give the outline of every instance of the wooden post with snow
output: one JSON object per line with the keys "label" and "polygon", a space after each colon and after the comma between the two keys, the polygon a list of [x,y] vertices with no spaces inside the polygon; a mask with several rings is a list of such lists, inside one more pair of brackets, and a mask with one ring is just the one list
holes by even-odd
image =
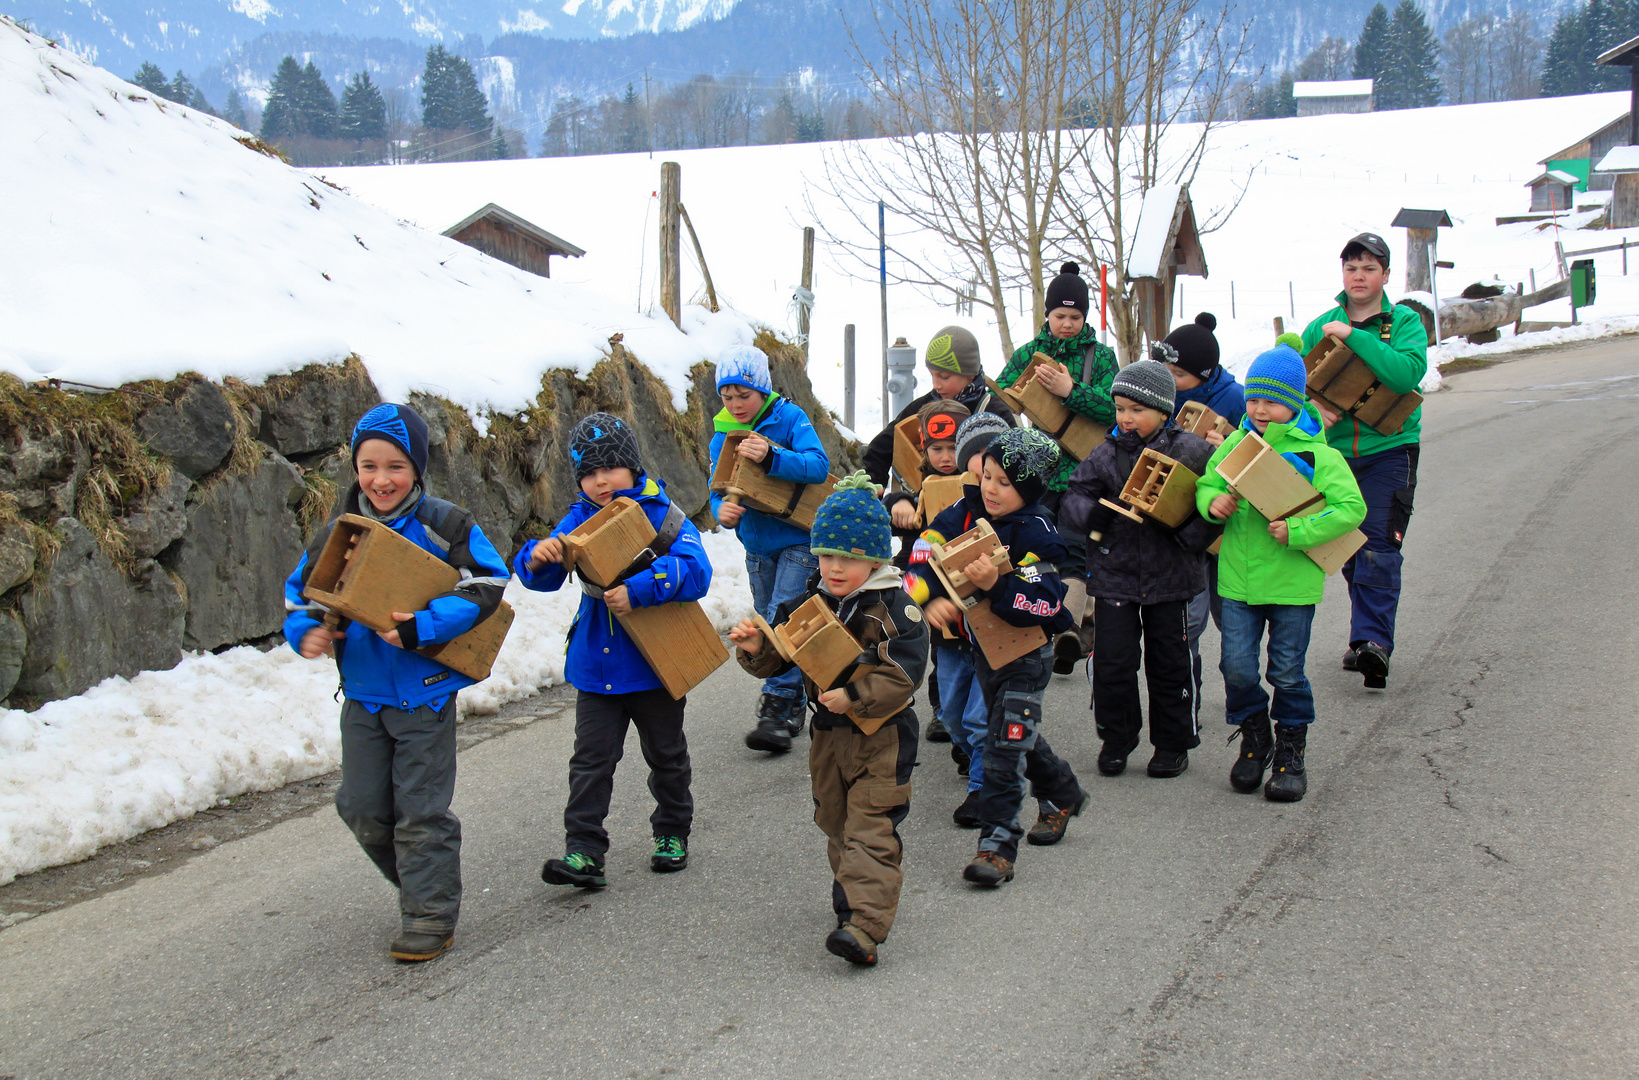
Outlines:
{"label": "wooden post with snow", "polygon": [[1431,247],[1437,243],[1437,228],[1451,227],[1452,223],[1446,211],[1402,208],[1391,223],[1391,227],[1402,227],[1408,230],[1405,292],[1432,292],[1433,288],[1431,254]]}
{"label": "wooden post with snow", "polygon": [[810,350],[809,340],[813,297],[813,268],[815,233],[814,227],[804,227],[803,232],[803,245],[801,283],[802,292],[799,296],[799,333],[801,338],[804,362],[806,366]]}
{"label": "wooden post with snow", "polygon": [[660,296],[662,308],[676,325],[681,325],[680,277],[681,236],[680,223],[680,163],[663,161],[661,171],[659,240],[660,278]]}
{"label": "wooden post with snow", "polygon": [[1131,284],[1139,321],[1145,335],[1152,342],[1163,340],[1170,328],[1176,279],[1180,273],[1208,277],[1208,271],[1187,185],[1157,185],[1144,193],[1134,242],[1130,252],[1125,276]]}

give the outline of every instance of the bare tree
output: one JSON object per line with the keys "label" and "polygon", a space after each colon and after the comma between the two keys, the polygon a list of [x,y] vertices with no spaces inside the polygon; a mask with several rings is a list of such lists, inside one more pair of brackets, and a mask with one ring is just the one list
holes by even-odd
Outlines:
{"label": "bare tree", "polygon": [[1545,45],[1539,34],[1535,18],[1528,10],[1520,9],[1500,19],[1497,28],[1497,46],[1495,52],[1501,89],[1500,97],[1506,101],[1537,96],[1540,90],[1541,74]]}
{"label": "bare tree", "polygon": [[[1073,188],[1057,205],[1057,223],[1075,248],[1092,253],[1110,267],[1109,297],[1115,348],[1127,363],[1143,355],[1143,333],[1134,293],[1125,273],[1143,194],[1160,185],[1189,185],[1195,178],[1205,155],[1215,116],[1224,115],[1233,86],[1231,74],[1241,63],[1246,49],[1246,28],[1231,26],[1228,6],[1214,12],[1194,0],[1091,0],[1081,8],[1088,22],[1087,41],[1103,43],[1106,61],[1095,68],[1086,96],[1092,107],[1091,124],[1075,132]],[[1239,203],[1238,198],[1226,206],[1195,210],[1203,233],[1221,226]],[[1179,121],[1188,114],[1205,119],[1187,126]]]}
{"label": "bare tree", "polygon": [[1295,78],[1300,81],[1328,81],[1349,79],[1352,73],[1355,49],[1351,43],[1342,39],[1328,36],[1302,60],[1296,69]]}
{"label": "bare tree", "polygon": [[1044,318],[1045,269],[1054,256],[1097,257],[1115,269],[1111,298],[1119,346],[1129,358],[1139,355],[1142,334],[1121,269],[1136,221],[1137,198],[1158,183],[1188,183],[1198,169],[1212,123],[1173,132],[1180,115],[1220,116],[1245,33],[1233,36],[1224,13],[1203,19],[1196,0],[1100,0],[1068,5],[1050,0],[886,0],[876,8],[876,30],[886,49],[856,49],[880,130],[897,138],[871,145],[846,144],[826,157],[826,181],[809,207],[835,243],[875,271],[876,247],[861,237],[876,232],[876,202],[882,201],[900,233],[908,224],[927,246],[895,245],[894,280],[963,302],[977,283],[976,303],[994,313],[1004,351],[1014,350],[1014,333],[1005,296],[1026,285],[1032,297],[1030,334]]}

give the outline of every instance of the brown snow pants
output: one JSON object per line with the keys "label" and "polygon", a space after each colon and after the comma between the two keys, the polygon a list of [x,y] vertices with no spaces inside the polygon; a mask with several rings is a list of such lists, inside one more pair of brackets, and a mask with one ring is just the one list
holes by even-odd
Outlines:
{"label": "brown snow pants", "polygon": [[816,823],[828,838],[828,856],[833,875],[833,906],[840,922],[851,921],[879,943],[885,939],[894,922],[902,883],[902,843],[896,828],[909,813],[910,775],[916,759],[919,722],[908,707],[868,737],[852,726],[814,730],[809,758]]}

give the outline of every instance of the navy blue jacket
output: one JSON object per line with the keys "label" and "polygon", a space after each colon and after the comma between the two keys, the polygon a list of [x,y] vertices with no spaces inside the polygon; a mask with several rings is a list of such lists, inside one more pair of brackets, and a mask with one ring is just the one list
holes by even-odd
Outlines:
{"label": "navy blue jacket", "polygon": [[[435,598],[399,629],[406,648],[390,645],[375,632],[357,622],[348,624],[345,639],[337,642],[336,654],[345,696],[371,705],[413,709],[425,704],[438,703],[475,680],[409,649],[453,640],[496,611],[509,578],[506,564],[466,509],[441,499],[425,495],[415,506],[387,525],[402,536],[463,572],[463,580],[450,592]],[[311,565],[322,551],[334,525],[334,519],[318,530],[285,585],[287,616],[283,630],[288,643],[299,652],[303,635],[320,626],[324,612],[301,597]],[[359,514],[362,495],[356,482],[343,498],[340,514]]]}
{"label": "navy blue jacket", "polygon": [[[567,638],[566,679],[578,689],[589,693],[618,694],[664,688],[661,682],[601,597],[584,593]],[[633,607],[649,607],[668,602],[698,600],[707,593],[713,571],[695,526],[686,521],[666,555],[624,581]],[[535,591],[557,591],[569,577],[562,563],[549,563],[532,572],[527,563],[538,541],[529,541],[515,557],[513,567],[523,585]],[[614,493],[637,501],[658,531],[671,504],[662,482],[640,474],[636,487]],[[579,495],[565,516],[552,530],[553,537],[568,533],[603,508],[584,495]]]}
{"label": "navy blue jacket", "polygon": [[1073,629],[1073,618],[1062,608],[1066,590],[1058,570],[1069,562],[1069,553],[1047,510],[1039,502],[998,518],[991,518],[984,506],[978,486],[968,485],[963,499],[939,514],[912,551],[912,572],[906,578],[906,589],[920,605],[947,594],[942,582],[926,563],[929,541],[944,544],[965,532],[982,519],[988,519],[1008,553],[1014,570],[1001,577],[986,595],[993,613],[1011,625],[1022,627],[1039,625],[1050,635]]}
{"label": "navy blue jacket", "polygon": [[[755,425],[753,431],[776,445],[762,464],[771,477],[800,484],[822,483],[829,477],[829,458],[808,418],[801,408],[780,397]],[[780,518],[748,508],[734,530],[746,551],[769,556],[792,546],[808,547],[809,531]],[[709,462],[715,463],[727,435],[719,430],[714,434],[709,447]],[[714,518],[722,505],[723,496],[712,492],[710,502]]]}
{"label": "navy blue jacket", "polygon": [[1239,425],[1245,416],[1244,389],[1223,365],[1219,363],[1212,377],[1196,388],[1176,391],[1174,419],[1185,404],[1192,401],[1199,401],[1233,424]]}

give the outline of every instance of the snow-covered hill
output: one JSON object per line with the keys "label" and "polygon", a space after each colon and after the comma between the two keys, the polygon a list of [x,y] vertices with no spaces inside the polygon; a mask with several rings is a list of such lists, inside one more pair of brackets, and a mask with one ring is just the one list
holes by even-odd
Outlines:
{"label": "snow-covered hill", "polygon": [[245,136],[230,125],[158,99],[0,19],[0,116],[7,117],[9,150],[0,157],[0,191],[11,213],[0,277],[0,368],[28,379],[50,376],[103,386],[192,369],[214,379],[233,374],[250,380],[357,352],[384,394],[396,398],[420,388],[477,409],[517,410],[538,392],[541,373],[555,367],[586,370],[602,356],[613,333],[679,391],[688,367],[753,334],[745,318],[692,312],[691,334],[635,311],[633,303],[524,273],[413,225],[235,141]]}

